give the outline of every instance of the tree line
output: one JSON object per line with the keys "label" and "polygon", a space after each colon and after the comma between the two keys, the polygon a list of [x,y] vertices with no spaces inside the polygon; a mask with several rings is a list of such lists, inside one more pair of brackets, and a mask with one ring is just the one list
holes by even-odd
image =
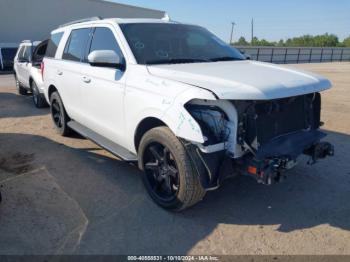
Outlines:
{"label": "tree line", "polygon": [[290,38],[286,40],[281,39],[280,41],[275,41],[271,42],[265,39],[259,39],[255,36],[249,43],[244,37],[240,37],[238,41],[231,44],[238,46],[265,46],[288,47],[350,47],[350,36],[346,38],[341,42],[337,36],[333,34],[327,34],[313,36],[311,35],[306,35],[298,37]]}

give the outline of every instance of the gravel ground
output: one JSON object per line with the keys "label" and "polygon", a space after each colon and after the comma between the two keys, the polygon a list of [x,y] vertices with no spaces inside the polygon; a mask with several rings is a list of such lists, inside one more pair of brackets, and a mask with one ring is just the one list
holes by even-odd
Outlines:
{"label": "gravel ground", "polygon": [[325,123],[324,128],[329,135],[328,140],[336,146],[336,156],[321,162],[314,166],[306,166],[306,159],[301,159],[300,164],[290,172],[286,182],[268,187],[260,185],[245,176],[227,181],[219,190],[208,193],[204,201],[186,212],[175,214],[164,211],[155,205],[146,194],[136,167],[120,161],[91,142],[80,137],[64,138],[58,136],[53,128],[48,109],[35,109],[29,96],[17,96],[12,76],[0,76],[0,183],[4,201],[0,206],[0,254],[217,254],[350,254],[350,115],[350,63],[327,63],[294,66],[323,74],[333,82],[334,88],[324,93],[322,118]]}

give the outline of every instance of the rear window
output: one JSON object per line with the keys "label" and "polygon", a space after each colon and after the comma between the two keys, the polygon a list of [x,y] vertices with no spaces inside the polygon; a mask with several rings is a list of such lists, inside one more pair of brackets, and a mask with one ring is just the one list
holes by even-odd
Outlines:
{"label": "rear window", "polygon": [[63,32],[59,32],[61,33],[52,34],[48,44],[45,56],[47,57],[51,57],[51,58],[55,57],[56,53],[59,43],[62,38],[63,34]]}

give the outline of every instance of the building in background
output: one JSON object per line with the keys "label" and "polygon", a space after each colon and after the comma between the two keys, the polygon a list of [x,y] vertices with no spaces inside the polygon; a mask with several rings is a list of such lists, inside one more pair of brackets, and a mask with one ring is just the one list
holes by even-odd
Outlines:
{"label": "building in background", "polygon": [[162,18],[167,14],[162,11],[132,6],[101,0],[0,0],[0,43],[15,44],[19,44],[23,39],[36,40],[42,40],[48,38],[50,32],[60,25],[71,21],[89,17],[98,16],[105,18],[110,18],[114,17],[123,18]]}

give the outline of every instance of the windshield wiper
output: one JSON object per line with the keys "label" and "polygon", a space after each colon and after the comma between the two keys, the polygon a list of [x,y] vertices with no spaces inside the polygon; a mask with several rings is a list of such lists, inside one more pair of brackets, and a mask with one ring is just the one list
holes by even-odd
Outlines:
{"label": "windshield wiper", "polygon": [[244,60],[244,59],[232,57],[216,57],[218,58],[213,58],[209,60],[215,62],[224,61],[239,61]]}
{"label": "windshield wiper", "polygon": [[210,62],[211,60],[204,59],[200,59],[184,58],[179,58],[175,59],[166,59],[150,61],[145,64],[151,65],[158,64],[171,64],[188,63],[205,62]]}

